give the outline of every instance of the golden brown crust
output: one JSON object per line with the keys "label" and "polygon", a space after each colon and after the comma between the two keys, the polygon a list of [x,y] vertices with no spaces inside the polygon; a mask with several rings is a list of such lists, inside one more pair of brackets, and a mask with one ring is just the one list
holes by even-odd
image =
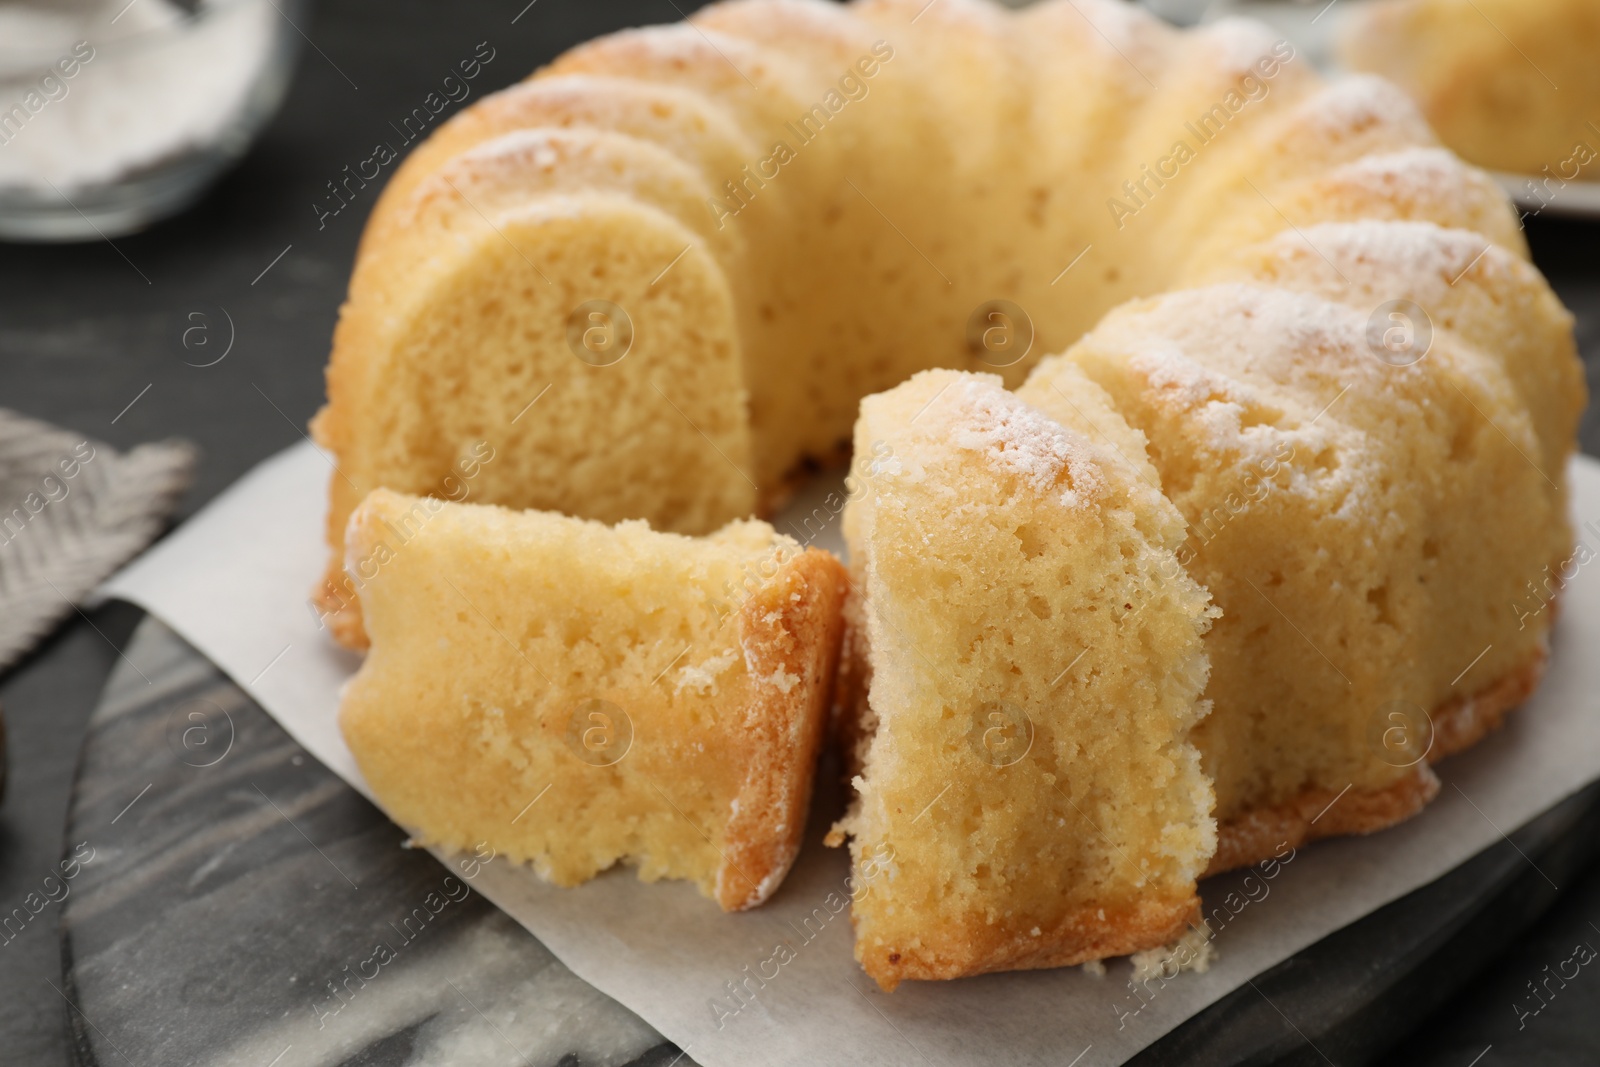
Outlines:
{"label": "golden brown crust", "polygon": [[[864,599],[855,583],[856,575],[853,571],[848,575],[849,585],[843,608],[843,635],[833,704],[830,717],[830,743],[840,755],[845,781],[849,782],[862,771],[867,743],[876,731],[877,724],[868,700],[872,676],[872,669],[866,624]],[[829,844],[842,844],[842,836]]]}
{"label": "golden brown crust", "polygon": [[1488,734],[1502,726],[1508,714],[1531,696],[1541,682],[1548,660],[1548,650],[1542,645],[1526,664],[1478,692],[1446,701],[1432,713],[1433,743],[1428,756],[1430,762],[1435,762],[1472,746]]}
{"label": "golden brown crust", "polygon": [[1527,699],[1538,686],[1549,655],[1542,646],[1527,663],[1475,693],[1446,700],[1431,713],[1433,741],[1425,763],[1418,764],[1408,775],[1381,789],[1338,792],[1321,788],[1306,790],[1279,807],[1257,809],[1219,825],[1219,846],[1206,872],[1208,876],[1262,862],[1280,852],[1285,845],[1296,848],[1321,838],[1376,832],[1416,815],[1437,793],[1441,784],[1429,765],[1469,747],[1503,724],[1508,713]]}
{"label": "golden brown crust", "polygon": [[[371,644],[364,629],[359,593],[344,570],[348,518],[364,498],[352,483],[338,468],[329,480],[328,513],[324,524],[329,553],[327,567],[310,592],[311,605],[336,642],[352,651],[366,651]],[[331,360],[327,375],[330,400],[312,419],[309,428],[315,442],[330,453],[338,454],[345,429],[340,418],[341,406],[332,399],[342,391],[337,384],[341,378]],[[335,355],[340,346],[335,342]]]}
{"label": "golden brown crust", "polygon": [[1055,968],[1123,955],[1176,942],[1190,925],[1200,923],[1200,897],[1191,894],[1180,899],[1142,900],[1121,911],[1105,908],[1084,908],[1067,915],[1049,929],[1017,929],[976,919],[932,917],[920,935],[921,945],[903,948],[858,942],[859,960],[864,970],[886,991],[893,991],[901,980],[945,980],[1001,971]]}
{"label": "golden brown crust", "polygon": [[752,682],[753,698],[743,712],[748,747],[741,756],[747,771],[724,837],[723,864],[717,875],[716,898],[725,911],[741,910],[761,903],[775,890],[797,855],[803,836],[817,757],[827,716],[842,631],[841,610],[847,581],[842,564],[829,553],[811,548],[793,557],[743,605],[739,615],[740,641]]}
{"label": "golden brown crust", "polygon": [[1439,781],[1428,764],[1422,762],[1396,782],[1376,790],[1350,788],[1342,792],[1319,788],[1307,789],[1279,807],[1255,809],[1220,825],[1218,847],[1204,876],[1259,863],[1280,853],[1285,845],[1295,848],[1324,837],[1369,833],[1392,826],[1416,814],[1438,793]]}
{"label": "golden brown crust", "polygon": [[329,571],[311,590],[312,605],[335,641],[342,646],[353,651],[366,651],[371,645],[363,624],[360,600],[351,581],[335,561],[330,561]]}

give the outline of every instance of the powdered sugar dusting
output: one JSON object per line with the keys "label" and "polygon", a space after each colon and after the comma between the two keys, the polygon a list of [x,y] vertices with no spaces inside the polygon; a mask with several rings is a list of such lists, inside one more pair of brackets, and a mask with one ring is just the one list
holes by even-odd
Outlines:
{"label": "powdered sugar dusting", "polygon": [[[1206,338],[1209,346],[1220,346],[1218,352],[1234,349],[1248,361],[1265,361],[1270,353],[1293,354],[1292,365],[1309,366],[1307,352],[1325,356],[1362,343],[1363,328],[1351,309],[1320,296],[1247,284],[1232,283],[1170,293],[1161,299],[1164,321],[1181,324],[1180,335]],[[1138,317],[1128,321],[1135,329],[1148,330],[1150,321]]]}
{"label": "powdered sugar dusting", "polygon": [[1254,20],[1235,17],[1226,17],[1207,25],[1200,31],[1216,53],[1220,62],[1226,70],[1239,76],[1254,72],[1254,68],[1264,59],[1273,58],[1274,36],[1264,24]]}
{"label": "powdered sugar dusting", "polygon": [[1429,222],[1364,220],[1352,222],[1326,223],[1311,227],[1300,234],[1281,234],[1271,242],[1282,248],[1281,255],[1299,257],[1308,244],[1346,271],[1358,264],[1394,280],[1397,291],[1409,291],[1434,278],[1448,282],[1458,277],[1470,264],[1486,258],[1487,239],[1470,231],[1446,229]]}
{"label": "powdered sugar dusting", "polygon": [[1069,431],[1000,387],[977,379],[964,379],[949,387],[950,409],[959,415],[947,420],[946,431],[955,446],[979,453],[991,462],[1021,476],[1025,483],[1036,492],[1047,492],[1058,483],[1064,470],[1070,479],[1059,499],[1068,506],[1076,506],[1104,491],[1104,483],[1087,447],[1073,438]]}
{"label": "powdered sugar dusting", "polygon": [[1164,341],[1159,341],[1134,353],[1129,360],[1129,366],[1154,388],[1170,394],[1186,407],[1195,407],[1210,401],[1232,399],[1234,384],[1226,377],[1216,374],[1188,357],[1177,345]]}
{"label": "powdered sugar dusting", "polygon": [[1136,351],[1128,360],[1129,367],[1147,382],[1161,404],[1189,412],[1221,451],[1240,443],[1245,412],[1256,404],[1255,392],[1238,380],[1200,364],[1174,344],[1161,342]]}
{"label": "powdered sugar dusting", "polygon": [[1395,152],[1371,154],[1336,168],[1331,176],[1337,179],[1375,180],[1409,196],[1414,197],[1449,186],[1464,173],[1470,173],[1448,150],[1436,147],[1414,147]]}
{"label": "powdered sugar dusting", "polygon": [[1340,79],[1299,107],[1299,121],[1315,131],[1339,134],[1377,124],[1399,127],[1423,144],[1435,144],[1434,136],[1417,108],[1403,92],[1385,79],[1373,75],[1357,74]]}
{"label": "powdered sugar dusting", "polygon": [[[268,5],[210,2],[194,5],[155,0],[140,4],[114,2],[0,4],[0,73],[6,82],[0,92],[6,122],[0,126],[0,186],[71,196],[81,188],[114,184],[211,146],[235,132],[274,50],[279,12]],[[75,73],[62,78],[52,72],[52,64],[70,59]]]}
{"label": "powdered sugar dusting", "polygon": [[[1153,317],[1147,313],[1118,318],[1111,344],[1127,352],[1127,366],[1148,384],[1150,402],[1183,412],[1224,453],[1248,443],[1260,448],[1282,433],[1283,419],[1296,412],[1308,419],[1316,413],[1314,405],[1301,412],[1303,387],[1320,396],[1331,378],[1349,383],[1355,375],[1371,375],[1378,365],[1365,347],[1364,314],[1344,305],[1312,295],[1244,285],[1222,285],[1168,294]],[[1325,423],[1338,421],[1336,412]]]}

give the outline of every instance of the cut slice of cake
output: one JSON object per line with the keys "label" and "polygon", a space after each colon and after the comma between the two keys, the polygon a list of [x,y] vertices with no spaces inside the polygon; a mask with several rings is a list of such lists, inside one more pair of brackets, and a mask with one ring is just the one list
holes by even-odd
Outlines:
{"label": "cut slice of cake", "polygon": [[[1069,363],[1104,388],[1126,420],[1143,431],[1165,492],[1190,524],[1178,557],[1223,612],[1205,640],[1213,667],[1207,693],[1215,708],[1192,735],[1215,786],[1219,841],[1212,871],[1246,866],[1320,837],[1377,831],[1417,814],[1441,788],[1428,762],[1477,741],[1535,689],[1548,653],[1549,611],[1517,612],[1527,587],[1572,552],[1561,480],[1582,382],[1569,376],[1566,402],[1550,390],[1561,380],[1563,322],[1551,301],[1537,314],[1535,275],[1508,270],[1510,260],[1479,242],[1424,227],[1389,223],[1306,229],[1311,255],[1254,253],[1255,270],[1276,274],[1272,287],[1232,282],[1125,304],[1064,354],[1041,362],[1017,395],[1050,413],[1057,410],[1049,385]],[[1549,348],[1510,339],[1477,348],[1501,311],[1523,302],[1515,333],[1539,331]],[[1544,438],[1527,397],[1549,415]],[[1503,363],[1507,352],[1524,356],[1514,373]]]}
{"label": "cut slice of cake", "polygon": [[1212,789],[1187,734],[1208,707],[1200,698],[1209,670],[1201,639],[1213,614],[1207,593],[1184,573],[1173,552],[1186,533],[1182,518],[1151,481],[1142,438],[1117,416],[1104,392],[1081,376],[1058,381],[1083,417],[1082,432],[1053,421],[1003,389],[997,376],[931,370],[863,402],[855,440],[856,455],[883,456],[845,512],[853,576],[849,652],[870,662],[850,665],[866,701],[843,713],[856,720],[862,760],[855,805],[830,838],[853,837],[856,957],[885,990],[905,979],[945,979],[1000,970],[1062,966],[1163,945],[1176,939],[1197,913],[1196,878],[1215,849]]}
{"label": "cut slice of cake", "polygon": [[643,521],[608,525],[548,513],[451,503],[379,490],[351,516],[346,566],[360,597],[372,650],[344,693],[339,724],[367,782],[386,811],[425,844],[465,850],[483,843],[560,885],[577,885],[620,861],[636,865],[641,879],[688,878],[727,911],[751,907],[768,898],[788,871],[801,841],[840,637],[845,571],[832,555],[800,546],[762,522],[737,522],[704,539],[652,531]]}

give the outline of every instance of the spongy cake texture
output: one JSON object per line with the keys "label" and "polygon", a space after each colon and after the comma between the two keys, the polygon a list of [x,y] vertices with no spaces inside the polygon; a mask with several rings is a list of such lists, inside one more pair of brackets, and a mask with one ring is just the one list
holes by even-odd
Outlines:
{"label": "spongy cake texture", "polygon": [[931,370],[863,403],[855,449],[885,456],[846,509],[859,634],[852,634],[851,649],[871,659],[866,701],[851,712],[869,719],[856,805],[839,829],[850,834],[861,892],[853,909],[857,959],[880,984],[1074,963],[1166,944],[1180,934],[1197,907],[1195,880],[1216,846],[1211,791],[1187,734],[1202,713],[1207,667],[1201,637],[1210,620],[1207,594],[1181,571],[1172,550],[1183,538],[1183,520],[1144,475],[1142,447],[1091,382],[1064,374],[1056,382],[1090,421],[1110,430],[1100,443],[1041,415],[1004,390],[997,376]]}
{"label": "spongy cake texture", "polygon": [[373,646],[344,694],[339,723],[364,776],[387,811],[422,842],[467,850],[483,843],[561,885],[575,885],[619,862],[635,864],[644,880],[687,878],[729,911],[761,903],[779,884],[800,845],[839,639],[844,572],[833,556],[799,547],[761,522],[737,522],[705,540],[655,532],[639,521],[614,527],[557,515],[457,504],[379,491],[363,502],[350,523],[349,564],[365,609]]}
{"label": "spongy cake texture", "polygon": [[[1471,230],[1518,256],[1525,250],[1515,219],[1493,184],[1440,149],[1415,107],[1393,85],[1365,76],[1324,84],[1292,47],[1259,25],[1231,19],[1183,33],[1114,0],[1048,0],[1013,13],[985,0],[734,1],[705,7],[688,23],[621,32],[577,47],[521,85],[479,101],[444,126],[404,163],[374,209],[340,318],[317,438],[338,457],[327,530],[333,558],[319,600],[340,639],[360,645],[359,603],[339,572],[345,519],[365,492],[380,486],[435,496],[466,448],[487,440],[501,457],[473,482],[473,501],[552,509],[610,521],[644,517],[658,529],[703,533],[779,500],[797,470],[834,459],[848,443],[858,401],[928,367],[997,371],[1015,387],[1044,354],[1063,350],[1117,304],[1184,285],[1234,249],[1326,222],[1422,220]],[[996,298],[1012,304],[1015,332],[989,330]]]}

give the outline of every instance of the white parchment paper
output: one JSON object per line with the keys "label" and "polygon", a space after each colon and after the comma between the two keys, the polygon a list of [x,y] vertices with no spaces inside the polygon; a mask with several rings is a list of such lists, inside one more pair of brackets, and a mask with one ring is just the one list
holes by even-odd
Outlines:
{"label": "white parchment paper", "polygon": [[[892,995],[881,994],[853,963],[848,922],[845,855],[812,841],[774,900],[750,913],[727,916],[685,884],[642,885],[626,870],[613,871],[578,889],[551,888],[527,870],[491,863],[473,885],[540,939],[577,974],[632,1009],[706,1067],[872,1063],[924,1067],[976,1064],[1101,1066],[1121,1063],[1191,1015],[1299,949],[1441,875],[1600,775],[1600,565],[1583,565],[1565,592],[1550,671],[1538,695],[1498,735],[1438,768],[1445,784],[1438,798],[1419,818],[1373,837],[1327,842],[1298,852],[1224,927],[1215,940],[1219,958],[1206,974],[1188,973],[1141,998],[1129,991],[1126,961],[1099,979],[1078,969],[998,975],[946,983],[905,983]],[[329,461],[307,443],[267,461],[105,586],[103,593],[138,603],[172,627],[250,693],[295,739],[355,788],[368,792],[335,725],[338,689],[359,661],[333,645],[307,604],[307,592],[323,565],[322,522]],[[1600,555],[1600,462],[1580,457],[1573,463],[1574,509],[1581,540]],[[836,518],[812,542],[838,548]],[[810,515],[822,498],[814,491],[789,512]],[[1208,910],[1232,882],[1205,886]]]}

